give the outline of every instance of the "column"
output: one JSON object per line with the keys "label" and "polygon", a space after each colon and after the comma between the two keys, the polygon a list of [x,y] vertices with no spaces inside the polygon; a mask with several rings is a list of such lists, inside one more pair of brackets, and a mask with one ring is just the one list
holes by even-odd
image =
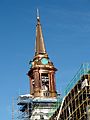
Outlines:
{"label": "column", "polygon": [[52,71],[50,74],[50,85],[51,97],[55,97],[56,95],[56,91],[55,82],[55,78],[54,74],[56,74]]}

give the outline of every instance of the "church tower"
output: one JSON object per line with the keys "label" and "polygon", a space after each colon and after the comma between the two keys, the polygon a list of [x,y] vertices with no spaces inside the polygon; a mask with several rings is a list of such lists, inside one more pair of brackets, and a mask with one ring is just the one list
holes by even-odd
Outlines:
{"label": "church tower", "polygon": [[30,61],[30,69],[28,73],[28,74],[30,81],[30,93],[34,98],[38,97],[45,98],[55,98],[56,96],[56,92],[55,77],[55,73],[57,69],[55,68],[53,64],[49,58],[47,53],[46,50],[43,36],[42,29],[40,21],[40,17],[38,11],[37,12],[37,18],[36,33],[35,51],[35,53],[34,57],[32,61]]}
{"label": "church tower", "polygon": [[[50,120],[50,119],[57,110],[59,107],[60,101],[59,103],[59,98],[56,91],[55,77],[55,73],[57,70],[54,66],[52,62],[49,58],[48,54],[46,50],[43,36],[42,31],[42,29],[40,21],[40,17],[38,11],[37,12],[37,18],[36,33],[35,50],[33,61],[32,59],[29,64],[30,66],[30,68],[27,75],[29,76],[30,82],[30,94],[20,95],[18,100],[18,104],[20,107],[20,112],[22,119],[33,120]],[[23,116],[24,114],[24,118]]]}

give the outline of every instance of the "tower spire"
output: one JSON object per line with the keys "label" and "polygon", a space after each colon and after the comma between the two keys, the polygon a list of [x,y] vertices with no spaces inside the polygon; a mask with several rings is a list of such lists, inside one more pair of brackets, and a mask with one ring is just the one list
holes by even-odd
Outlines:
{"label": "tower spire", "polygon": [[41,54],[45,54],[46,52],[44,40],[42,32],[42,30],[40,22],[39,10],[37,8],[37,19],[36,32],[36,38],[35,51],[35,55]]}

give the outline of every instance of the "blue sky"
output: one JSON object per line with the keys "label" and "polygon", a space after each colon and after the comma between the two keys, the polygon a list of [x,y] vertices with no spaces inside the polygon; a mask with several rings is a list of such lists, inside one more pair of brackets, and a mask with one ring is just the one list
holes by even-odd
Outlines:
{"label": "blue sky", "polygon": [[40,15],[46,47],[48,53],[50,58],[51,59],[58,70],[56,74],[56,84],[58,91],[62,93],[63,95],[63,92],[66,86],[75,74],[82,63],[90,61],[90,1],[88,0],[42,0],[44,1],[38,0],[0,0],[0,57],[0,79],[1,83],[0,86],[0,120],[11,120],[11,117],[12,99],[14,96],[15,101],[20,93],[21,94],[29,93],[29,80],[27,75],[25,74],[27,73],[29,69],[29,64],[28,66],[29,61],[33,58],[34,54],[35,39],[36,19],[36,8],[38,7],[40,10]]}

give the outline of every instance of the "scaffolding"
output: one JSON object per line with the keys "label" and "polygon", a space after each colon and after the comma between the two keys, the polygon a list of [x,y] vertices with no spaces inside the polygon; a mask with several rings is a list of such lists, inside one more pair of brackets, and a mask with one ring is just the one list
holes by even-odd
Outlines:
{"label": "scaffolding", "polygon": [[90,64],[86,63],[88,64],[83,64],[76,75],[75,76],[74,78],[70,83],[66,89],[66,93],[67,93],[63,99],[61,105],[53,115],[50,119],[51,120],[90,120]]}
{"label": "scaffolding", "polygon": [[86,63],[82,64],[78,71],[70,82],[67,86],[65,90],[65,95],[69,94],[68,93],[74,86],[81,78],[83,75],[90,74],[90,63]]}
{"label": "scaffolding", "polygon": [[60,114],[57,120],[90,120],[90,76],[88,73],[87,75],[83,75],[81,79],[81,81],[80,79],[76,85],[75,83],[75,85],[67,95],[66,95],[64,100],[62,109]]}
{"label": "scaffolding", "polygon": [[21,95],[18,97],[17,104],[19,108],[18,109],[19,113],[17,118],[19,119],[17,120],[29,120],[30,116],[31,118],[32,106],[32,96],[31,96],[28,94],[24,95]]}
{"label": "scaffolding", "polygon": [[18,120],[35,120],[36,117],[38,119],[36,120],[46,119],[44,120],[49,120],[49,119],[55,112],[59,107],[61,103],[61,99],[60,96],[57,96],[57,98],[39,98],[41,97],[34,98],[28,94],[29,95],[21,95],[18,97],[18,101],[17,103],[19,107],[18,110],[19,108]]}

